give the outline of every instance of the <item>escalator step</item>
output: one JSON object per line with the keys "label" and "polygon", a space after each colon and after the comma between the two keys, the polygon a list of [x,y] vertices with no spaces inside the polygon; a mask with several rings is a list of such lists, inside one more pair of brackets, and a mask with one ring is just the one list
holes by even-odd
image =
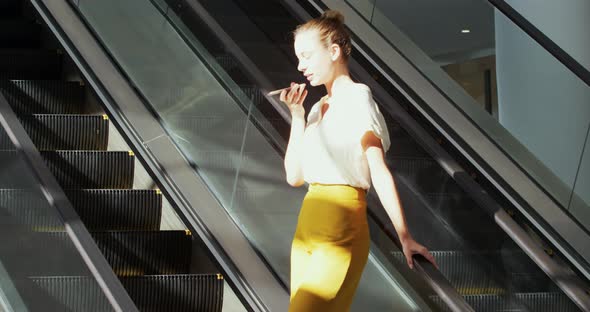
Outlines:
{"label": "escalator step", "polygon": [[[160,229],[162,200],[162,194],[157,190],[105,190],[87,189],[85,190],[68,190],[67,195],[70,201],[87,228],[91,231],[112,230],[122,231],[127,230],[156,231]],[[0,209],[4,215],[15,218],[18,223],[31,227],[36,231],[64,231],[63,223],[59,217],[49,206],[45,197],[39,192],[21,189],[0,189]]]}
{"label": "escalator step", "polygon": [[401,170],[405,172],[420,172],[426,170],[436,170],[441,172],[438,174],[447,174],[438,165],[434,160],[430,158],[426,158],[416,157],[415,158],[409,157],[395,157],[390,160],[393,162],[392,165],[395,169]]}
{"label": "escalator step", "polygon": [[0,189],[0,209],[4,217],[10,217],[14,219],[16,223],[30,227],[34,230],[41,231],[64,231],[63,222],[61,219],[49,205],[46,198],[39,192],[35,192],[31,190],[19,189]]}
{"label": "escalator step", "polygon": [[86,189],[84,190],[68,190],[67,195],[75,209],[87,228],[91,231],[106,230],[115,230],[119,231],[126,230],[156,231],[160,229],[161,216],[162,212],[162,194],[156,190],[112,190]]}
{"label": "escalator step", "polygon": [[[47,115],[35,114],[37,115],[21,116],[21,123],[36,146],[40,150],[106,150],[108,144],[109,122],[107,116],[79,115]],[[12,144],[7,136],[4,135],[0,137],[0,148],[9,148]]]}
{"label": "escalator step", "polygon": [[[189,272],[191,257],[191,235],[184,231],[105,231],[101,232],[90,232],[96,243],[115,273],[119,276],[131,276],[169,274],[185,274]],[[60,276],[79,275],[89,271],[81,260],[79,253],[74,247],[69,236],[64,232],[29,232],[25,235],[20,235],[18,243],[21,247],[15,247],[2,252],[12,252],[11,256],[19,259],[18,267],[14,269],[27,276]],[[8,248],[4,246],[0,248]]]}
{"label": "escalator step", "polygon": [[[98,151],[41,151],[41,155],[44,159],[47,166],[64,189],[130,189],[133,185],[135,156],[130,152]],[[0,166],[7,176],[13,175],[18,176],[18,170],[27,170],[20,153],[13,149],[11,150],[0,150]],[[4,179],[0,178],[0,189],[30,189],[33,181],[26,177],[19,179]]]}
{"label": "escalator step", "polygon": [[[512,264],[517,262],[530,264],[530,260],[523,251],[502,252],[490,251],[486,252],[478,251],[469,252],[455,251],[430,251],[435,258],[441,272],[457,290],[461,295],[501,294],[506,292],[507,287],[516,292],[533,292],[553,290],[552,284],[546,275],[533,264],[523,268],[519,268]],[[392,252],[392,256],[400,263],[405,263],[405,256],[400,252]],[[484,263],[479,259],[485,259],[489,263]],[[499,272],[498,267],[504,270]]]}
{"label": "escalator step", "polygon": [[240,67],[239,64],[231,54],[224,53],[222,54],[216,55],[215,58],[218,64],[227,72],[229,72],[235,69]]}
{"label": "escalator step", "polygon": [[[469,295],[465,296],[466,301],[475,311],[482,312],[512,311],[519,312],[527,312],[531,311],[540,312],[571,312],[580,311],[571,301],[568,297],[561,293],[517,293],[512,300],[508,298],[498,295]],[[443,302],[438,296],[432,296],[431,300],[438,304],[442,309],[441,311],[451,311]]]}
{"label": "escalator step", "polygon": [[118,276],[131,276],[165,274],[179,274],[188,273],[191,259],[191,237],[189,233],[185,231],[120,231],[116,232],[93,232],[92,234],[97,244],[111,265]]}
{"label": "escalator step", "polygon": [[[438,265],[441,272],[447,279],[457,290],[461,295],[478,294],[496,294],[504,291],[503,287],[499,285],[491,278],[491,274],[486,266],[479,263],[465,253],[457,251],[431,251]],[[405,256],[400,252],[393,252],[392,255],[399,263],[405,263]]]}
{"label": "escalator step", "polygon": [[37,292],[41,292],[51,297],[56,304],[60,305],[63,311],[113,311],[112,307],[101,288],[96,281],[90,277],[82,276],[35,276],[29,278],[37,288]]}
{"label": "escalator step", "polygon": [[202,275],[174,275],[148,276],[128,278],[122,278],[122,282],[130,295],[138,307],[140,311],[160,312],[169,311],[198,311],[209,312],[222,311],[223,297],[223,289],[224,281],[220,274],[204,274]]}
{"label": "escalator step", "polygon": [[250,79],[243,73],[239,64],[231,54],[225,53],[214,56],[218,63],[231,78],[235,83],[240,84],[244,84],[251,83]]}
{"label": "escalator step", "polygon": [[461,194],[462,190],[457,184],[440,166],[437,162],[430,158],[414,157],[386,157],[387,166],[392,169],[394,176],[398,177],[418,187],[420,192],[433,193],[456,193]]}
{"label": "escalator step", "polygon": [[45,151],[41,153],[50,169],[58,181],[64,189],[129,189],[133,187],[134,169],[134,154],[130,152],[96,151]]}
{"label": "escalator step", "polygon": [[380,108],[381,112],[384,112],[383,116],[385,119],[389,134],[393,142],[394,140],[395,139],[404,137],[408,137],[410,136],[407,132],[396,119],[395,119],[390,115],[385,113],[383,108]]}
{"label": "escalator step", "polygon": [[[160,225],[162,213],[162,194],[156,190],[90,190],[68,190],[67,195],[84,224],[91,231],[103,231],[107,230],[122,231],[128,230],[141,231],[156,231],[160,229]],[[64,231],[63,222],[57,214],[49,205],[46,198],[41,193],[30,190],[16,189],[0,189],[0,211],[5,217],[9,216],[17,223],[29,227],[35,231]]]}
{"label": "escalator step", "polygon": [[522,293],[515,296],[522,301],[529,309],[529,311],[550,311],[569,312],[580,311],[570,299],[565,295],[561,293]]}
{"label": "escalator step", "polygon": [[[122,277],[121,282],[140,311],[146,312],[185,311],[191,311],[214,312],[222,310],[224,280],[218,275],[212,274],[186,275],[164,275],[133,277]],[[72,311],[104,311],[109,310],[103,294],[95,280],[88,277],[68,276],[58,277],[32,277],[31,279],[59,302]]]}
{"label": "escalator step", "polygon": [[54,80],[0,80],[0,91],[4,96],[13,109],[18,115],[33,114],[81,114],[85,113],[85,96],[84,91],[85,87],[78,82],[70,82]]}
{"label": "escalator step", "polygon": [[254,104],[258,109],[258,110],[262,110],[265,108],[261,106],[266,100],[262,92],[259,87],[255,86],[249,86],[245,85],[247,86],[240,86],[240,88],[244,93]]}
{"label": "escalator step", "polygon": [[[451,227],[468,242],[472,242],[481,248],[490,249],[496,249],[501,247],[506,236],[505,232],[496,224],[491,216],[473,200],[465,194],[454,194],[445,193],[441,194],[427,194],[425,196],[430,207]],[[490,240],[489,237],[495,237],[495,240]]]}
{"label": "escalator step", "polygon": [[22,172],[28,172],[29,169],[21,153],[16,150],[16,147],[11,147],[7,149],[0,149],[0,174],[0,189],[30,189],[37,183],[27,175],[23,175]]}
{"label": "escalator step", "polygon": [[0,49],[5,49],[9,48],[14,49],[35,49],[40,47],[40,34],[41,28],[38,24],[22,19],[0,19]]}
{"label": "escalator step", "polygon": [[0,50],[0,79],[5,79],[44,80],[60,80],[62,71],[62,55],[56,51],[32,50]]}
{"label": "escalator step", "polygon": [[[116,230],[156,231],[160,229],[162,200],[162,194],[157,190],[102,190],[88,189],[86,190],[68,190],[67,195],[70,201],[87,228],[92,231]],[[63,221],[49,206],[45,197],[39,192],[21,189],[0,189],[0,210],[3,216],[11,216],[17,223],[30,227],[35,231],[64,231]]]}
{"label": "escalator step", "polygon": [[391,147],[387,153],[387,157],[416,158],[422,158],[429,157],[429,154],[413,139],[408,135],[404,137],[391,138],[392,142]]}

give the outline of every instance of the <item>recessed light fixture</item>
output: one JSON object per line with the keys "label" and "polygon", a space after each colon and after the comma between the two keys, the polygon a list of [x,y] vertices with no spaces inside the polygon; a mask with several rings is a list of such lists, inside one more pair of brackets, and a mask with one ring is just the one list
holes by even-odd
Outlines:
{"label": "recessed light fixture", "polygon": [[464,29],[460,31],[462,32],[461,33],[467,34],[465,33],[470,33],[470,30],[468,29]]}

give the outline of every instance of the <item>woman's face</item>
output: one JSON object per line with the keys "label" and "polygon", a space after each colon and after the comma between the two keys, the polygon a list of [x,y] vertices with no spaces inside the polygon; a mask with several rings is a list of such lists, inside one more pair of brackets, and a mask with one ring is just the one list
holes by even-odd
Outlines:
{"label": "woman's face", "polygon": [[333,53],[323,45],[320,39],[319,32],[316,30],[308,30],[297,34],[295,38],[294,45],[295,53],[299,61],[297,69],[302,72],[312,86],[319,86],[333,80],[334,74],[334,68]]}

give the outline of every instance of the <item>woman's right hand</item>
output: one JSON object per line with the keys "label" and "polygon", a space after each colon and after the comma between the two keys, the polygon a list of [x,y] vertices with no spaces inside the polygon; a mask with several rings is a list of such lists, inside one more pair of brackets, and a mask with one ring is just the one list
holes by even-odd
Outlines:
{"label": "woman's right hand", "polygon": [[280,95],[280,100],[285,103],[288,107],[292,115],[298,115],[303,117],[305,113],[305,108],[304,110],[303,104],[308,92],[305,88],[307,86],[304,84],[296,84],[291,81],[291,88],[287,90],[283,90]]}

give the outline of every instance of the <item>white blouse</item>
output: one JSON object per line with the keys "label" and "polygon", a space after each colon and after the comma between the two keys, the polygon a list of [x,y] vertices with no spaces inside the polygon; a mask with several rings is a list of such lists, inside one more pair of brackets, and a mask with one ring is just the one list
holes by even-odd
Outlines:
{"label": "white blouse", "polygon": [[343,184],[366,189],[370,189],[371,179],[367,159],[361,145],[361,139],[366,132],[372,131],[381,141],[385,153],[390,148],[390,139],[384,118],[372,97],[370,89],[362,84],[356,84],[328,100],[329,109],[325,112],[325,116],[321,116],[322,108],[326,102],[327,96],[314,104],[309,114],[303,140],[302,168],[305,181],[309,183],[336,184]]}

